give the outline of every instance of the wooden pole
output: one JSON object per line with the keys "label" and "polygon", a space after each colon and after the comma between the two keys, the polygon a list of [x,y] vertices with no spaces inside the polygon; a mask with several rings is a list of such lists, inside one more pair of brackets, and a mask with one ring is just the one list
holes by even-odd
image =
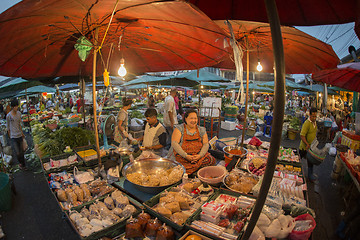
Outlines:
{"label": "wooden pole", "polygon": [[98,128],[97,123],[98,123],[97,119],[96,100],[97,95],[96,92],[96,64],[98,45],[97,47],[98,35],[99,30],[100,29],[96,28],[95,33],[94,46],[93,65],[93,77],[92,81],[93,85],[93,109],[95,134],[96,148],[99,165],[98,169],[100,173],[101,165],[100,148],[99,143]]}

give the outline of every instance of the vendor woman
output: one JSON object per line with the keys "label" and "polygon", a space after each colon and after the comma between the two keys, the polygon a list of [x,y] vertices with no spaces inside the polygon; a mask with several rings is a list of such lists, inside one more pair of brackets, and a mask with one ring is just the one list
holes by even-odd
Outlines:
{"label": "vendor woman", "polygon": [[117,122],[118,122],[117,126],[115,130],[115,134],[114,139],[116,142],[120,143],[123,139],[128,138],[131,140],[131,135],[128,134],[128,111],[131,107],[132,102],[134,102],[130,99],[124,98],[122,99],[123,105],[123,106],[124,107],[120,108],[117,118]]}
{"label": "vendor woman", "polygon": [[208,166],[215,165],[215,161],[214,157],[209,154],[208,150],[209,146],[207,133],[205,128],[197,125],[198,121],[198,116],[196,110],[188,110],[184,115],[184,124],[177,125],[173,132],[171,144],[174,151],[175,159],[185,167],[187,173],[191,174],[195,172],[199,169],[203,167]]}

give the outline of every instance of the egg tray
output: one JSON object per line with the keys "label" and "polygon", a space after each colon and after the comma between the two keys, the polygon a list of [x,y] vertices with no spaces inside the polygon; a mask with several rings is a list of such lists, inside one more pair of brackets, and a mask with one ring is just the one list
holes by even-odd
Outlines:
{"label": "egg tray", "polygon": [[[42,168],[45,175],[46,174],[58,172],[65,171],[72,169],[76,166],[82,166],[83,164],[83,163],[79,161],[79,157],[78,156],[75,152],[71,151],[71,152],[58,155],[50,157],[47,157],[40,159]],[[77,156],[77,162],[72,163],[72,164],[56,168],[52,168],[48,170],[45,170],[44,165],[46,163],[50,162],[50,159],[57,160],[59,160],[67,158],[70,156],[74,155],[75,153]]]}
{"label": "egg tray", "polygon": [[[192,221],[200,220],[200,215],[203,209],[199,208],[185,223],[187,228],[188,228],[193,231],[201,234],[211,239],[216,240],[222,240],[224,239],[216,236],[200,230],[191,226]],[[213,195],[209,197],[209,199],[205,202],[208,202],[216,199],[219,195],[224,194],[236,197],[244,196],[255,199],[255,197],[250,195],[244,194],[221,188],[215,191]],[[240,233],[238,235],[237,240],[240,240],[246,229],[250,218],[248,217],[247,221],[246,221],[244,226]],[[252,212],[253,208],[249,215],[250,216]]]}
{"label": "egg tray", "polygon": [[[174,229],[178,231],[181,231],[185,226],[186,222],[186,220],[184,224],[180,225],[174,222],[168,218],[159,213],[152,209],[155,205],[159,203],[160,197],[163,192],[168,191],[177,186],[181,184],[179,183],[166,189],[153,197],[149,200],[143,203],[148,212],[155,216],[160,220],[170,226]],[[188,219],[192,217],[196,212],[197,210],[188,218]],[[209,197],[210,198],[212,195],[209,196]]]}
{"label": "egg tray", "polygon": [[[131,217],[128,217],[119,222],[112,225],[97,232],[95,232],[90,235],[86,237],[82,236],[76,227],[75,223],[72,222],[70,218],[70,211],[65,211],[66,218],[71,226],[79,236],[80,239],[85,240],[96,240],[100,238],[105,236],[111,238],[113,238],[120,235],[124,233],[125,231],[126,221]],[[142,205],[124,193],[122,194],[127,197],[129,199],[129,203],[134,206],[137,210],[133,215],[133,216],[137,216],[141,211],[143,207],[142,206]],[[87,207],[97,200],[103,200],[107,197],[111,195],[111,193],[108,193],[97,199],[86,203],[80,206],[74,208],[72,209],[78,212],[80,212],[81,211],[83,207]]]}

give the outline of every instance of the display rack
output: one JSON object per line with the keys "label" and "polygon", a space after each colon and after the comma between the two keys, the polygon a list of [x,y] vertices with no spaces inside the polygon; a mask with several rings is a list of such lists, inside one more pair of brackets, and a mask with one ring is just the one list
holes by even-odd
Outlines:
{"label": "display rack", "polygon": [[221,109],[217,107],[200,107],[199,110],[199,125],[205,127],[208,135],[208,138],[211,139],[215,136],[219,137],[220,123],[220,117]]}

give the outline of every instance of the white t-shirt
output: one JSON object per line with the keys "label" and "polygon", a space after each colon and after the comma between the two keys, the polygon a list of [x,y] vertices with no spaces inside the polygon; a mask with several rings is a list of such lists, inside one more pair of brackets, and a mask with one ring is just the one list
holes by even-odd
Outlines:
{"label": "white t-shirt", "polygon": [[164,124],[166,127],[170,127],[171,125],[171,124],[168,112],[171,110],[174,121],[174,125],[177,124],[178,124],[176,111],[174,98],[170,95],[168,95],[165,99],[164,107],[164,111],[163,118]]}

